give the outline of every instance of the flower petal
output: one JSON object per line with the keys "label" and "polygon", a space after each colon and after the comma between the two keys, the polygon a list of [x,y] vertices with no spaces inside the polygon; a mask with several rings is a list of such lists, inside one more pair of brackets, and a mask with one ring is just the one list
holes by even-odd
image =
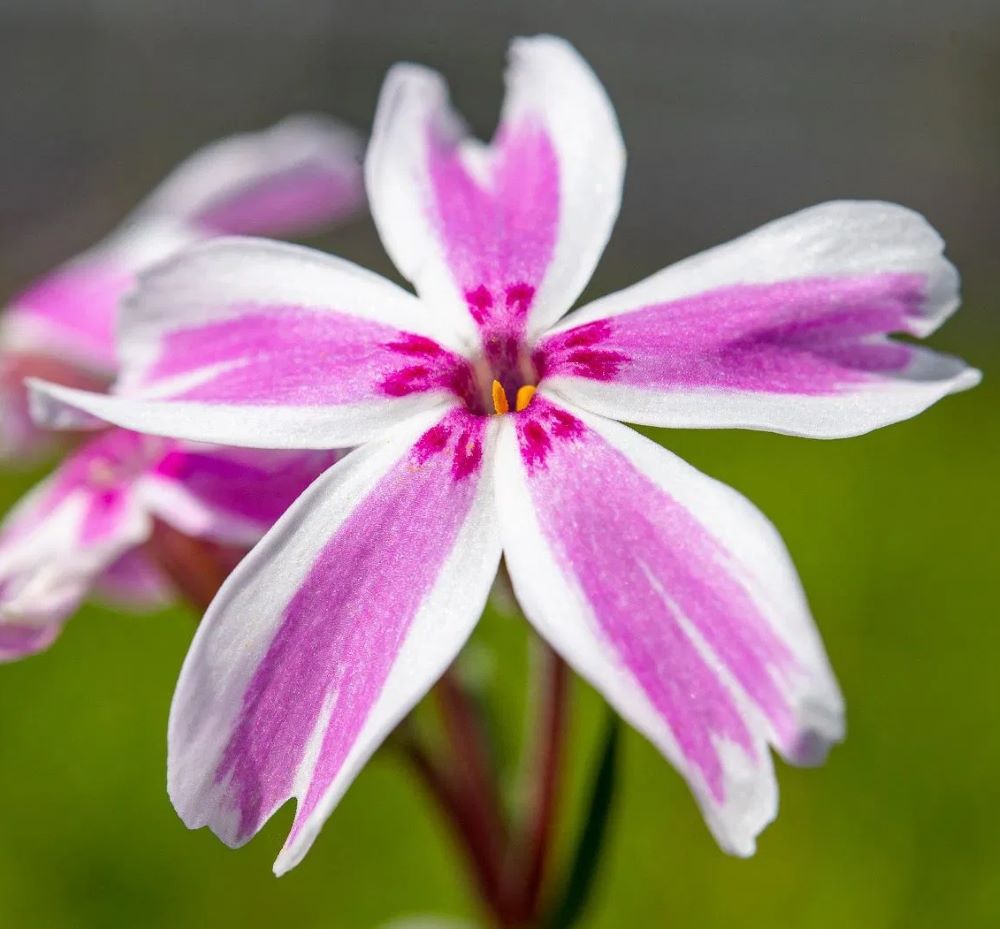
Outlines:
{"label": "flower petal", "polygon": [[361,165],[363,142],[359,134],[332,119],[318,115],[297,115],[283,120],[267,130],[236,135],[207,146],[186,160],[159,186],[138,211],[137,219],[147,216],[171,216],[195,227],[203,235],[241,234],[282,236],[308,232],[358,211],[363,204]]}
{"label": "flower petal", "polygon": [[167,606],[174,598],[174,591],[166,576],[140,547],[125,552],[102,572],[94,584],[94,594],[102,600],[120,608],[132,610],[152,610]]}
{"label": "flower petal", "polygon": [[887,338],[893,332],[919,337],[929,335],[958,305],[958,275],[942,254],[943,241],[921,216],[900,206],[875,202],[834,202],[807,209],[668,268],[629,289],[603,299],[573,314],[539,344],[535,362],[550,389],[591,411],[632,422],[669,427],[737,427],[825,438],[853,436],[915,415],[948,394],[974,386],[981,376],[960,360]]}
{"label": "flower petal", "polygon": [[489,337],[516,337],[529,324],[534,331],[563,315],[586,284],[606,243],[619,208],[625,156],[615,114],[602,86],[587,64],[567,42],[550,36],[516,40],[511,47],[506,96],[499,127],[489,148],[469,139],[462,123],[449,107],[446,85],[437,73],[410,64],[391,69],[381,94],[366,162],[366,180],[372,211],[388,253],[429,305],[445,310],[472,345],[478,342],[477,328]]}
{"label": "flower petal", "polygon": [[[0,663],[15,661],[38,653],[48,648],[58,636],[62,627],[58,624],[40,626],[11,624],[0,621]],[[0,588],[0,600],[4,596],[2,588]]]}
{"label": "flower petal", "polygon": [[1,343],[5,352],[33,353],[62,360],[94,374],[110,374],[115,368],[114,322],[119,301],[133,284],[135,271],[110,248],[100,248],[90,251],[41,278],[14,297],[4,319]]}
{"label": "flower petal", "polygon": [[114,233],[101,243],[43,277],[14,297],[0,327],[0,365],[24,368],[16,382],[0,370],[0,455],[7,457],[30,452],[42,442],[37,429],[25,419],[26,397],[21,382],[26,375],[48,379],[65,385],[97,389],[118,367],[114,331],[120,299],[134,286],[136,273],[196,240],[231,232],[284,234],[303,232],[353,213],[362,203],[359,135],[331,120],[317,116],[298,116],[287,119],[265,131],[234,136],[200,150],[174,171]]}
{"label": "flower petal", "polygon": [[511,421],[498,440],[497,491],[505,556],[517,598],[540,633],[679,769],[689,784],[722,848],[740,855],[752,854],[756,834],[776,815],[777,794],[767,742],[795,763],[816,763],[843,733],[842,701],[791,562],[774,528],[748,501],[626,427],[582,412],[573,413],[538,394],[525,412]]}
{"label": "flower petal", "polygon": [[0,627],[23,630],[59,626],[77,607],[98,578],[127,551],[145,539],[150,527],[148,518],[128,485],[94,481],[95,474],[108,463],[108,443],[116,437],[109,433],[90,442],[65,461],[55,473],[26,496],[5,519],[0,529]]}
{"label": "flower petal", "polygon": [[122,426],[199,441],[248,447],[329,449],[359,444],[414,413],[475,389],[467,360],[439,344],[418,299],[376,275],[311,249],[254,239],[221,239],[196,246],[144,275],[124,317],[120,335],[123,371],[116,396],[92,395],[48,385],[40,391],[57,402],[40,401],[39,414],[50,424],[59,424],[63,405],[73,406]]}
{"label": "flower petal", "polygon": [[492,498],[491,449],[496,420],[455,411],[424,414],[383,440],[355,450],[314,483],[229,578],[201,624],[178,684],[170,721],[169,789],[181,817],[192,828],[207,825],[228,845],[244,844],[291,796],[299,799],[294,825],[275,867],[282,874],[301,860],[336,803],[376,747],[449,665],[479,619],[500,557]]}
{"label": "flower petal", "polygon": [[[40,378],[81,389],[101,390],[109,383],[110,377],[90,373],[72,363],[61,360],[53,355],[23,354],[15,352],[5,353],[0,348],[0,460],[5,465],[21,466],[34,464],[43,456],[62,444],[66,437],[38,427],[31,414],[31,406],[26,380]],[[105,424],[81,415],[75,418],[77,427],[84,430],[95,427],[103,428]]]}
{"label": "flower petal", "polygon": [[314,480],[336,462],[339,456],[336,452],[289,452],[236,449],[180,443],[139,480],[136,491],[150,512],[186,535],[234,545],[254,545]]}

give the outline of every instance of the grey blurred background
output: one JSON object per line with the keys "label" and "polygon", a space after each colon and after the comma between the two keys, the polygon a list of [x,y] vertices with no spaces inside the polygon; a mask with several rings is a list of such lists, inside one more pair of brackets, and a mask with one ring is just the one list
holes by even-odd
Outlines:
{"label": "grey blurred background", "polygon": [[[985,295],[1000,277],[997,251],[1000,204],[1000,4],[997,0],[813,2],[716,0],[519,0],[498,4],[441,0],[369,3],[317,0],[0,0],[0,283],[8,289],[93,241],[187,152],[221,134],[266,124],[293,110],[322,109],[367,129],[385,68],[404,57],[443,69],[458,103],[482,135],[491,131],[501,93],[500,69],[509,36],[553,30],[575,42],[604,81],[619,112],[630,160],[623,214],[595,287],[613,286],[791,210],[833,197],[873,197],[900,201],[924,212],[944,234],[978,312],[960,326],[988,325]],[[336,238],[338,249],[377,263],[381,260],[371,229]]]}

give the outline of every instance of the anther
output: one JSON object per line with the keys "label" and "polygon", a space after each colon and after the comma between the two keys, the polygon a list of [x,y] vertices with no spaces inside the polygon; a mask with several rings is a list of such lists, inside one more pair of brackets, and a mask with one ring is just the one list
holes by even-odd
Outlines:
{"label": "anther", "polygon": [[493,380],[492,385],[492,398],[494,407],[496,414],[504,414],[509,412],[509,402],[502,384],[497,380]]}
{"label": "anther", "polygon": [[522,412],[527,408],[536,392],[536,387],[532,385],[523,385],[518,389],[515,404],[515,412]]}

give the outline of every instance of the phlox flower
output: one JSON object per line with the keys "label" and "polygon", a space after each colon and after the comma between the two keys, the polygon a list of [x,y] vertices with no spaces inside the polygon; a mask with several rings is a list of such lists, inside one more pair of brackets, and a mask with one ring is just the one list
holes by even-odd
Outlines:
{"label": "phlox flower", "polygon": [[170,582],[146,549],[157,518],[185,535],[245,550],[253,546],[312,480],[336,460],[334,452],[259,452],[243,449],[221,449],[112,429],[96,435],[68,457],[53,474],[27,495],[0,525],[0,661],[10,661],[42,650],[53,642],[65,622],[92,590],[106,599],[129,607],[149,608],[164,604],[172,594]]}
{"label": "phlox flower", "polygon": [[20,462],[45,450],[52,435],[39,430],[30,419],[23,380],[32,375],[75,386],[101,390],[116,374],[114,327],[119,299],[133,284],[137,272],[183,246],[212,236],[228,234],[268,234],[281,236],[312,231],[356,211],[362,204],[360,155],[362,141],[353,131],[320,116],[295,116],[264,131],[234,136],[209,146],[184,161],[108,238],[34,283],[14,297],[0,321],[0,458]]}
{"label": "phlox flower", "polygon": [[937,235],[917,213],[883,202],[834,202],[802,210],[566,315],[594,269],[619,209],[625,158],[614,111],[594,73],[565,41],[544,36],[513,44],[500,126],[488,147],[467,137],[438,74],[409,64],[392,68],[382,90],[366,164],[367,194],[383,242],[417,296],[351,264],[299,247],[237,238],[199,246],[146,274],[121,326],[124,375],[114,396],[40,385],[39,413],[68,426],[79,409],[122,426],[194,440],[290,449],[359,446],[317,480],[229,578],[200,626],[180,677],[169,724],[169,790],[186,824],[207,826],[232,846],[246,842],[288,798],[298,798],[295,820],[274,868],[281,874],[300,861],[338,800],[374,750],[452,662],[479,618],[502,555],[523,611],[538,632],[682,773],[723,849],[746,856],[778,805],[769,745],[793,764],[815,764],[844,733],[843,702],[791,562],[775,529],[748,501],[614,419],[662,427],[740,427],[827,438],[854,435],[913,416],[945,395],[976,383],[977,374],[961,362],[888,337],[889,332],[925,337],[958,306],[957,279]]}

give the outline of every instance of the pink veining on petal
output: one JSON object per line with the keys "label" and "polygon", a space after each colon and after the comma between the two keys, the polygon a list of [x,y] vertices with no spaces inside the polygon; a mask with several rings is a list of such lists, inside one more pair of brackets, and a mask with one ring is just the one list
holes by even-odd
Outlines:
{"label": "pink veining on petal", "polygon": [[109,263],[95,260],[68,264],[38,281],[15,297],[11,303],[13,314],[39,318],[56,335],[60,342],[92,358],[94,363],[113,369],[116,364],[114,328],[119,300],[132,285],[134,278],[130,271]]}
{"label": "pink veining on petal", "polygon": [[279,628],[244,697],[242,711],[216,773],[217,783],[226,783],[229,800],[239,815],[239,837],[249,837],[292,791],[295,772],[326,709],[331,713],[306,796],[300,798],[292,836],[302,827],[337,774],[385,684],[414,616],[429,594],[474,502],[486,420],[457,410],[429,429],[358,505],[318,555],[297,594],[285,608]]}
{"label": "pink veining on petal", "polygon": [[558,230],[560,201],[558,157],[549,135],[539,123],[525,119],[515,125],[501,126],[493,143],[485,177],[474,176],[462,159],[458,145],[431,126],[428,133],[428,163],[434,219],[442,240],[446,261],[476,323],[484,330],[484,343],[493,338],[505,343],[522,334],[534,297],[552,259]]}
{"label": "pink veining on petal", "polygon": [[752,736],[730,691],[685,630],[682,619],[693,628],[789,745],[794,744],[794,718],[779,683],[797,668],[794,658],[772,629],[734,571],[729,553],[690,513],[643,474],[618,450],[567,412],[537,396],[527,411],[517,417],[517,434],[540,527],[569,583],[581,591],[592,609],[602,636],[669,726],[685,758],[700,772],[714,798],[724,800],[723,769],[716,741],[721,738],[737,744],[752,757],[755,753]]}
{"label": "pink veining on petal", "polygon": [[194,372],[210,372],[204,380],[174,395],[173,399],[231,404],[290,404],[308,406],[349,403],[387,396],[396,397],[444,388],[464,397],[473,383],[467,360],[445,349],[432,340],[334,310],[303,307],[233,306],[233,317],[173,332],[164,339],[159,355],[142,380],[148,386]]}
{"label": "pink veining on petal", "polygon": [[194,222],[212,235],[231,234],[280,236],[310,231],[351,212],[360,207],[358,185],[355,178],[320,161],[298,165],[263,178],[213,202],[193,218]]}
{"label": "pink veining on petal", "polygon": [[919,317],[925,298],[926,279],[920,274],[889,273],[851,277],[802,279],[770,284],[740,284],[638,309],[587,324],[547,337],[535,352],[535,363],[542,377],[567,375],[659,389],[707,388],[812,395],[832,394],[861,382],[898,374],[908,366],[913,352],[907,345],[884,338],[888,333],[909,331],[911,321]]}

